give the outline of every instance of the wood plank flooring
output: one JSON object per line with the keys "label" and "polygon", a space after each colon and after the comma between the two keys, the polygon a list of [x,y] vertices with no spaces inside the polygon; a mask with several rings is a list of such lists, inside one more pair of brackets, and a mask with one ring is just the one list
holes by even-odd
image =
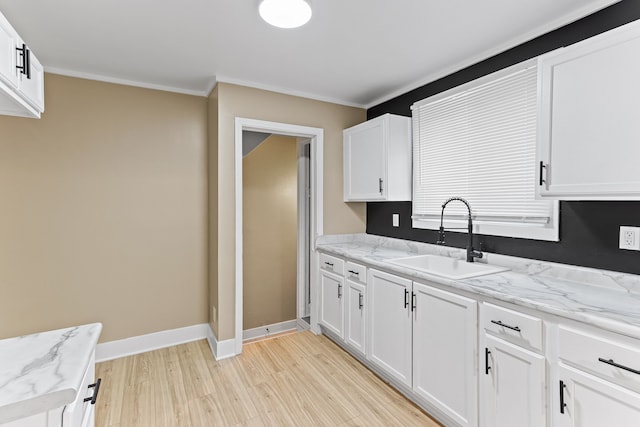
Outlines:
{"label": "wood plank flooring", "polygon": [[96,409],[96,427],[134,427],[281,426],[420,426],[435,427],[439,424],[324,336],[317,336],[307,331],[246,344],[241,356],[216,362],[205,340],[96,364],[96,375],[103,379]]}

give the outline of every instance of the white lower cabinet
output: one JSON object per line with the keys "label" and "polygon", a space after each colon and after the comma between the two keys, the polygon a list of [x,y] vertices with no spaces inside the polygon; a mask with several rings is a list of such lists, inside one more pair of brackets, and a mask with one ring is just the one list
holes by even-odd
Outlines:
{"label": "white lower cabinet", "polygon": [[95,422],[95,405],[100,389],[101,378],[95,381],[95,352],[94,352],[84,373],[83,380],[78,392],[74,401],[68,405],[6,423],[1,425],[4,427],[93,427]]}
{"label": "white lower cabinet", "polygon": [[579,427],[610,426],[623,427],[640,426],[640,341],[631,338],[593,330],[585,330],[570,326],[560,325],[557,331],[558,345],[558,358],[556,379],[553,389],[553,414],[554,426],[565,427]]}
{"label": "white lower cabinet", "polygon": [[399,382],[409,387],[412,387],[412,331],[411,300],[412,284],[410,280],[372,269],[368,272],[369,321],[369,360]]}
{"label": "white lower cabinet", "polygon": [[365,355],[366,307],[366,287],[359,283],[347,279],[347,294],[345,314],[345,342],[353,348],[358,353],[363,356]]}
{"label": "white lower cabinet", "polygon": [[320,280],[320,317],[319,322],[330,331],[343,339],[344,323],[343,324],[344,317],[343,293],[344,287],[344,277],[340,275],[326,271],[321,271]]}
{"label": "white lower cabinet", "polygon": [[488,427],[538,427],[546,425],[545,384],[545,356],[533,352],[490,335],[484,333],[481,361],[480,393],[481,397],[480,416],[480,425]]}
{"label": "white lower cabinet", "polygon": [[477,382],[478,378],[475,360],[477,352],[477,301],[415,282],[413,282],[413,389],[416,394],[439,409],[460,426],[477,426]]}
{"label": "white lower cabinet", "polygon": [[636,427],[640,425],[640,394],[629,390],[571,367],[560,364],[558,372],[560,379],[558,383],[558,403],[557,410],[554,414],[554,426],[563,427],[600,427],[604,426],[627,427]]}

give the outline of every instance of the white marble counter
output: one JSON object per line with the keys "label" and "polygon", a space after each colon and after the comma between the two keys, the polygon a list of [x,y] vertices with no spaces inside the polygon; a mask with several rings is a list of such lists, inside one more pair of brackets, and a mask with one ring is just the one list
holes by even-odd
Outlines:
{"label": "white marble counter", "polygon": [[363,234],[349,235],[321,236],[316,243],[318,251],[350,258],[375,268],[379,268],[417,280],[426,280],[464,291],[579,321],[640,339],[640,276],[614,272],[485,253],[483,259],[476,261],[508,267],[511,271],[455,281],[428,274],[387,262],[391,259],[421,254],[435,254],[464,259],[465,251],[460,249]]}
{"label": "white marble counter", "polygon": [[0,340],[0,424],[60,407],[73,402],[81,385],[84,373],[94,350],[102,328],[100,323],[86,325]]}

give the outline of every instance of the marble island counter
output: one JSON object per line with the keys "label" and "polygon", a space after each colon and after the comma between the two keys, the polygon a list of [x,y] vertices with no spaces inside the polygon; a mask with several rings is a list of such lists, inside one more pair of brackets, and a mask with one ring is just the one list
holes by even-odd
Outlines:
{"label": "marble island counter", "polygon": [[87,367],[91,361],[102,327],[100,322],[86,325],[0,340],[0,424],[52,410],[72,403],[79,393]]}
{"label": "marble island counter", "polygon": [[479,262],[508,267],[509,271],[474,277],[469,279],[451,280],[392,263],[388,260],[422,254],[432,254],[464,259],[465,251],[460,249],[363,234],[322,236],[315,243],[318,251],[347,258],[418,281],[425,280],[468,292],[589,324],[635,338],[640,338],[640,276],[525,259],[487,253]]}

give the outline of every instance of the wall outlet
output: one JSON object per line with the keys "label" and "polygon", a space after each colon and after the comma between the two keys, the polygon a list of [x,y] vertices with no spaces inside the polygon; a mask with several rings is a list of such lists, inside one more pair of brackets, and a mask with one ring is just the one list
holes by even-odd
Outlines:
{"label": "wall outlet", "polygon": [[619,248],[622,249],[633,250],[640,251],[640,227],[620,226],[619,241]]}
{"label": "wall outlet", "polygon": [[393,227],[399,227],[399,214],[395,213],[393,214],[392,215],[392,223]]}

